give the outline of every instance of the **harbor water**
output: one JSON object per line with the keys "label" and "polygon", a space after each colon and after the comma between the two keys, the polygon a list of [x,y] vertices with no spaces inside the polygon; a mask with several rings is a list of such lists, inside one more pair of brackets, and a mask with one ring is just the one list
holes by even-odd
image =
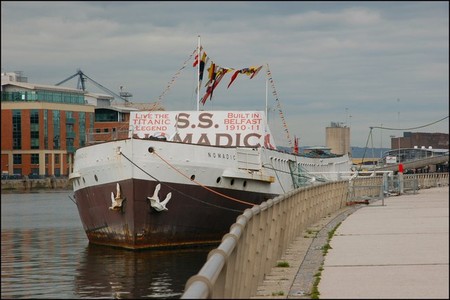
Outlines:
{"label": "harbor water", "polygon": [[2,193],[1,198],[1,298],[58,298],[121,298],[132,299],[165,298],[177,299],[181,297],[187,280],[198,272],[205,262],[208,253],[214,247],[158,251],[152,250],[133,251],[102,246],[90,245],[80,222],[76,205],[71,199],[72,191],[44,191],[42,192],[14,193]]}

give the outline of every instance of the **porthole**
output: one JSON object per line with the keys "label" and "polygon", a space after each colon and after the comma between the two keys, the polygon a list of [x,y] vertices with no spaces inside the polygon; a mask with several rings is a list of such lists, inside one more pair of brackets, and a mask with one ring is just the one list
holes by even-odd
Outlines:
{"label": "porthole", "polygon": [[231,179],[230,185],[234,185],[234,179]]}
{"label": "porthole", "polygon": [[153,153],[154,152],[154,148],[153,147],[149,147],[148,150],[149,153]]}
{"label": "porthole", "polygon": [[216,179],[216,183],[220,183],[221,179],[221,177],[219,177]]}
{"label": "porthole", "polygon": [[195,175],[191,175],[190,179],[193,180],[195,179]]}
{"label": "porthole", "polygon": [[243,187],[246,187],[247,183],[247,181],[245,179],[243,182]]}
{"label": "porthole", "polygon": [[97,175],[94,175],[94,178],[97,183],[98,181],[98,179]]}

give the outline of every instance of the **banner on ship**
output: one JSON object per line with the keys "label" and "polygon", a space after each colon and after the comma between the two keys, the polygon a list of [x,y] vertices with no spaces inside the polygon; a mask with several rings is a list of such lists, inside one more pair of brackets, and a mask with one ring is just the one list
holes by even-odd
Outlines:
{"label": "banner on ship", "polygon": [[262,146],[273,149],[275,148],[275,143],[269,129],[265,124],[265,119],[264,112],[259,111],[171,111],[139,111],[130,113],[130,136],[149,139],[154,138],[165,138],[169,141],[198,144],[218,146],[249,147],[257,147]]}

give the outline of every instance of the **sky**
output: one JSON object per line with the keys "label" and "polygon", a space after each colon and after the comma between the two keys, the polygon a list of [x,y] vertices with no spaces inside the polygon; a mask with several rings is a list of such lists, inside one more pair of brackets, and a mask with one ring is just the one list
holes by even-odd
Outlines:
{"label": "sky", "polygon": [[[220,66],[237,70],[253,66],[265,66],[253,79],[241,74],[227,89],[232,73],[228,73],[214,91],[212,99],[199,107],[204,110],[265,111],[267,106],[269,124],[278,146],[291,146],[293,137],[299,138],[299,146],[325,146],[326,128],[333,122],[350,128],[350,143],[352,147],[391,147],[391,136],[403,136],[403,131],[449,133],[449,1],[386,1],[380,2],[346,1],[297,1],[161,1],[80,1],[1,1],[1,72],[22,71],[29,83],[54,85],[72,76],[79,70],[98,83],[116,93],[122,88],[133,95],[130,102],[149,103],[160,101],[166,110],[197,110],[197,69],[192,66],[195,50],[199,42],[212,62]],[[96,85],[88,81],[86,85],[89,91],[103,93]],[[77,77],[62,85],[77,88]],[[267,79],[267,65],[271,76]],[[202,86],[201,95],[206,91]]]}

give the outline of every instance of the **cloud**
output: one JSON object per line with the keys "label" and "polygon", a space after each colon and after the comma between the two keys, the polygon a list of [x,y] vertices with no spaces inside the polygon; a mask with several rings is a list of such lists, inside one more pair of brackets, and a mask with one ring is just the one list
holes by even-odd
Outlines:
{"label": "cloud", "polygon": [[[405,128],[428,123],[448,115],[449,84],[448,75],[449,8],[447,2],[291,2],[287,1],[235,2],[137,2],[133,1],[91,2],[25,2],[1,1],[2,72],[22,70],[32,83],[54,84],[74,74],[78,68],[103,85],[116,92],[123,86],[132,93],[134,102],[148,102],[156,100],[197,45],[197,36],[201,34],[201,41],[211,59],[222,66],[238,69],[252,65],[269,64],[278,94],[292,135],[300,137],[303,145],[324,145],[326,127],[331,122],[351,122],[351,145],[365,146],[369,126],[376,126],[382,123]],[[265,88],[264,73],[260,72],[256,79],[240,78],[228,89],[219,85],[212,101],[207,100],[206,109],[233,109],[264,110]],[[196,109],[196,70],[188,63],[166,95],[163,104],[169,109]],[[448,120],[422,131],[448,132]],[[383,144],[390,144],[388,134],[383,134]],[[269,97],[269,104],[275,105],[274,97]]]}

